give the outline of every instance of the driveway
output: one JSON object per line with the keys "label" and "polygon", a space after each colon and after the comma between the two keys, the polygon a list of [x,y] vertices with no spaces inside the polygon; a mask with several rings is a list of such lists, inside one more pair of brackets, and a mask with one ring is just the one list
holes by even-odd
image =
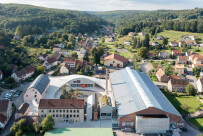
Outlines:
{"label": "driveway", "polygon": [[142,72],[146,74],[151,70],[153,69],[153,67],[151,63],[145,62],[143,62],[139,64],[139,66]]}

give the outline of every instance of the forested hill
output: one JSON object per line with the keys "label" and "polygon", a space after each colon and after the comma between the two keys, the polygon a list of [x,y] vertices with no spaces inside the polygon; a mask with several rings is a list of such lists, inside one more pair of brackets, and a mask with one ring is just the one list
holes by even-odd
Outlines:
{"label": "forested hill", "polygon": [[110,22],[115,24],[116,28],[116,31],[123,35],[130,31],[141,31],[147,27],[152,29],[154,29],[149,31],[155,31],[157,27],[159,27],[163,29],[172,30],[184,31],[193,32],[203,32],[202,26],[203,27],[202,21],[203,23],[203,9],[201,8],[194,8],[196,9],[184,10],[167,10],[147,11],[130,10],[122,11],[116,11],[98,12],[92,13],[99,17],[103,18]]}
{"label": "forested hill", "polygon": [[40,7],[30,5],[14,4],[0,4],[0,29],[6,29],[11,30],[14,32],[17,26],[29,25],[32,27],[38,27],[42,29],[43,31],[49,29],[53,27],[57,27],[59,29],[64,29],[66,32],[71,33],[76,33],[80,32],[83,33],[87,32],[91,32],[99,28],[100,26],[101,25],[106,24],[106,21],[94,15],[89,13],[71,10],[52,9],[48,8]]}

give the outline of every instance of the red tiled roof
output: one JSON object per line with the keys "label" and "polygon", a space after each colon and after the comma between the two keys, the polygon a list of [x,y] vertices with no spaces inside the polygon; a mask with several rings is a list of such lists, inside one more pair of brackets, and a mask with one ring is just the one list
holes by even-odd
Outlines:
{"label": "red tiled roof", "polygon": [[71,57],[67,57],[64,59],[64,63],[75,63],[75,58]]}
{"label": "red tiled roof", "polygon": [[175,75],[171,75],[170,78],[173,79],[179,79],[179,77]]}
{"label": "red tiled roof", "polygon": [[104,61],[114,59],[118,60],[124,63],[129,61],[128,60],[128,59],[118,54],[113,53],[110,55],[105,57],[104,60]]}
{"label": "red tiled roof", "polygon": [[76,73],[76,69],[75,68],[71,68],[68,64],[63,65],[69,70],[69,72],[73,74]]}
{"label": "red tiled roof", "polygon": [[39,105],[39,109],[84,109],[84,100],[80,99],[41,99]]}
{"label": "red tiled roof", "polygon": [[190,56],[192,59],[197,58],[203,58],[203,56],[198,54],[194,54]]}
{"label": "red tiled roof", "polygon": [[56,57],[52,57],[47,59],[48,64],[51,64],[57,61]]}
{"label": "red tiled roof", "polygon": [[5,115],[1,114],[0,115],[0,122],[3,123],[6,121],[7,117]]}
{"label": "red tiled roof", "polygon": [[165,75],[165,70],[164,72],[163,68],[159,68],[159,69],[156,73],[157,76],[161,77]]}
{"label": "red tiled roof", "polygon": [[179,56],[177,57],[181,60],[187,60],[187,57],[185,56]]}
{"label": "red tiled roof", "polygon": [[173,79],[172,77],[171,82],[171,84],[174,86],[179,86],[184,87],[188,85],[189,83],[188,79]]}
{"label": "red tiled roof", "polygon": [[7,100],[0,100],[0,112],[7,112],[9,101]]}
{"label": "red tiled roof", "polygon": [[173,53],[176,54],[182,53],[182,51],[178,50],[172,50]]}
{"label": "red tiled roof", "polygon": [[26,73],[27,74],[31,73],[35,71],[34,67],[31,65],[24,68],[24,69]]}

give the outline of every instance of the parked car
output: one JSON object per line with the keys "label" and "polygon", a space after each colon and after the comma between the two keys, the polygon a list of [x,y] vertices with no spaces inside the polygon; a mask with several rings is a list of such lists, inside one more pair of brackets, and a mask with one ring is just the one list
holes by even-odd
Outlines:
{"label": "parked car", "polygon": [[130,132],[135,131],[131,128],[122,128],[121,131],[126,132]]}

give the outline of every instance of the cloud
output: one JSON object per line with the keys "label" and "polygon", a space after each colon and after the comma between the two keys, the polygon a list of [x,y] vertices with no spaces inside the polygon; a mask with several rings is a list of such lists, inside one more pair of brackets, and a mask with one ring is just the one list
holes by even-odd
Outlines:
{"label": "cloud", "polygon": [[68,9],[76,10],[89,11],[101,11],[120,10],[147,10],[166,9],[191,9],[197,7],[199,7],[199,5],[203,5],[203,0],[0,0],[1,3],[12,3],[29,4],[38,6],[42,6],[51,8]]}

